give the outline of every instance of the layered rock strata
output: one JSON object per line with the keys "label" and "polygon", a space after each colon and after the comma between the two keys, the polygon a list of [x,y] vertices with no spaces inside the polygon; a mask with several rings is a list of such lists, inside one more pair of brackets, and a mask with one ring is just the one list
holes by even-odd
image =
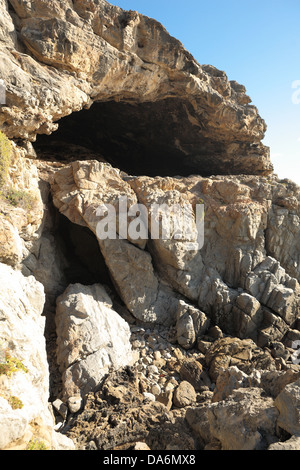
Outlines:
{"label": "layered rock strata", "polygon": [[[148,127],[156,131],[151,140],[155,147],[151,157],[158,154],[155,162],[162,167],[166,158],[165,171],[171,171],[172,165],[179,170],[204,174],[269,174],[272,170],[268,149],[261,143],[266,129],[265,123],[247,95],[245,87],[234,81],[229,81],[225,73],[212,66],[200,66],[178,40],[170,36],[158,22],[132,11],[127,12],[102,0],[98,2],[26,1],[9,0],[3,2],[0,78],[5,81],[7,101],[1,112],[1,127],[9,138],[34,141],[38,134],[48,134],[58,129],[60,119],[84,108],[90,108],[93,103],[102,104],[89,126],[102,115],[105,120],[94,127],[93,140],[99,139],[97,152],[105,151],[105,138],[110,140],[108,155],[112,158],[113,145],[118,166],[127,166],[120,156],[125,153],[128,165],[133,163],[130,159],[134,146],[138,147],[134,163],[139,166],[140,154],[147,152],[150,159]],[[137,123],[143,119],[144,123],[136,136]],[[119,115],[119,130],[115,135]],[[114,126],[106,128],[110,120]],[[165,121],[166,111],[170,120]],[[77,130],[83,131],[82,124]],[[104,129],[104,134],[96,137]]]}

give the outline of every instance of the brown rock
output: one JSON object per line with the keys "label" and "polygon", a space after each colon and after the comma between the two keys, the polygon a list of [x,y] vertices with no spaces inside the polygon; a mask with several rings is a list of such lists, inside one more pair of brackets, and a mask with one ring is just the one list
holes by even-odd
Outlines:
{"label": "brown rock", "polygon": [[237,366],[242,371],[249,374],[256,368],[261,369],[276,370],[275,362],[270,353],[264,351],[257,347],[253,341],[249,339],[245,340],[241,340],[237,338],[225,337],[215,342],[207,352],[205,357],[207,366],[209,367],[209,373],[211,380],[215,382],[221,369],[226,369],[230,366]]}
{"label": "brown rock", "polygon": [[196,400],[196,395],[194,387],[188,382],[183,380],[175,390],[173,400],[174,405],[179,408],[183,408],[184,407],[189,406],[195,402]]}
{"label": "brown rock", "polygon": [[168,410],[169,410],[172,408],[173,402],[173,391],[171,390],[163,392],[161,394],[156,397],[156,400],[161,403],[165,405]]}
{"label": "brown rock", "polygon": [[202,387],[206,387],[211,385],[211,382],[207,373],[203,370],[203,366],[197,361],[193,359],[187,359],[182,362],[180,370],[180,375],[181,379],[187,381],[192,384],[196,391],[201,391]]}

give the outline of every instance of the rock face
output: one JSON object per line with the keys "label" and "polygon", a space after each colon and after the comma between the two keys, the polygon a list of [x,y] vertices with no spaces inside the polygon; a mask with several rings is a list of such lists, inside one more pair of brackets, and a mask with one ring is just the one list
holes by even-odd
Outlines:
{"label": "rock face", "polygon": [[[286,264],[284,258],[277,260],[268,255],[266,235],[269,229],[269,214],[273,214],[279,195],[291,191],[299,198],[299,189],[292,184],[287,188],[275,180],[272,187],[264,178],[250,177],[221,177],[211,178],[193,177],[176,179],[139,177],[122,179],[122,175],[103,163],[93,162],[75,162],[55,173],[52,186],[53,200],[56,207],[73,222],[87,225],[98,238],[99,245],[123,301],[134,316],[140,320],[172,324],[176,317],[179,337],[184,338],[185,333],[181,332],[183,321],[188,338],[179,340],[182,345],[193,345],[196,339],[195,328],[201,335],[208,326],[207,315],[228,334],[244,338],[251,338],[260,346],[269,345],[271,341],[282,341],[289,329],[295,325],[299,314],[300,300],[299,272],[295,278],[288,274],[290,263]],[[175,233],[167,240],[159,239],[147,240],[152,259],[144,246],[137,246],[119,238],[120,226],[117,239],[103,240],[97,229],[100,218],[97,214],[97,205],[116,203],[115,188],[122,188],[119,194],[129,195],[129,201],[137,201],[145,206],[149,215],[154,204],[183,204],[188,201],[195,205],[199,201],[205,201],[205,220],[204,245],[201,250],[191,250],[186,241],[177,241]],[[189,313],[177,314],[182,308],[183,296],[199,306],[206,315],[189,306]],[[292,236],[297,244],[300,232],[297,227]],[[289,213],[294,214],[295,209],[284,209]],[[127,282],[128,277],[135,285]],[[153,266],[157,266],[157,274]],[[300,218],[296,215],[295,222]]]}
{"label": "rock face", "polygon": [[[41,316],[45,299],[43,287],[33,278],[24,278],[21,273],[14,272],[8,265],[0,264],[0,270],[1,302],[0,306],[1,316],[1,364],[8,362],[5,358],[10,357],[18,361],[15,373],[11,374],[8,366],[7,373],[1,374],[1,440],[0,447],[3,448],[23,437],[34,420],[42,415],[49,414],[48,421],[44,424],[51,429],[52,421],[47,409],[48,405],[47,395],[48,389],[48,368],[44,337],[43,339],[44,321]],[[24,405],[16,411],[9,405],[11,397],[17,397]]]}
{"label": "rock face", "polygon": [[[200,66],[179,41],[171,37],[158,22],[132,11],[127,12],[102,0],[96,3],[77,1],[73,2],[56,0],[46,3],[38,0],[24,1],[11,0],[9,11],[5,1],[3,7],[0,76],[7,85],[7,106],[2,108],[1,124],[8,137],[34,141],[37,134],[48,134],[57,129],[59,119],[96,103],[93,128],[98,130],[98,151],[116,159],[117,166],[127,166],[132,173],[134,161],[146,152],[150,156],[156,155],[154,165],[161,165],[169,175],[171,166],[177,172],[194,172],[207,175],[224,173],[269,174],[272,169],[268,149],[260,143],[267,127],[241,85],[228,79],[225,73],[212,66]],[[154,148],[149,152],[147,131],[149,127],[158,130]],[[130,148],[135,140],[135,134],[140,136],[134,153]],[[115,141],[108,150],[104,140]],[[170,123],[165,121],[166,114],[172,116]],[[145,163],[141,161],[136,164],[143,170]],[[144,124],[139,128],[140,116]],[[106,131],[102,123],[109,125]],[[89,129],[90,124],[83,119]],[[183,158],[188,162],[183,166]]]}
{"label": "rock face", "polygon": [[0,373],[1,398],[0,396],[1,424],[0,449],[18,449],[25,450],[29,442],[42,441],[43,445],[49,449],[70,449],[75,448],[71,440],[65,439],[63,443],[53,430],[54,420],[48,408],[49,386],[49,374],[44,335],[45,319],[41,315],[44,307],[45,297],[43,286],[31,276],[26,278],[19,272],[4,264],[0,264]]}
{"label": "rock face", "polygon": [[[300,306],[300,187],[273,174],[268,149],[262,143],[266,126],[242,85],[228,79],[225,73],[209,65],[199,65],[187,50],[156,21],[132,11],[127,12],[102,0],[1,0],[0,5],[0,78],[5,84],[6,103],[0,106],[0,130],[11,140],[12,152],[5,178],[0,177],[0,449],[35,448],[101,450],[246,450],[299,448]],[[161,226],[155,237],[153,233],[167,212],[169,224],[166,237]],[[6,166],[0,145],[0,170]],[[198,215],[204,215],[204,224],[199,224]],[[157,207],[164,208],[164,214],[155,211]]]}

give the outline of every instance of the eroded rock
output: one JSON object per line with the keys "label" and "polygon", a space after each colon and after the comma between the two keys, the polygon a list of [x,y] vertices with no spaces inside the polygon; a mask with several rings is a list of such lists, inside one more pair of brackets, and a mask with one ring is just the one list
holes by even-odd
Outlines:
{"label": "eroded rock", "polygon": [[208,410],[208,418],[211,435],[221,442],[222,450],[261,450],[266,448],[276,440],[276,424],[278,416],[278,411],[274,405],[272,399],[267,397],[263,397],[260,388],[250,388],[235,390],[228,400],[212,404]]}
{"label": "eroded rock", "polygon": [[45,300],[44,287],[31,276],[26,278],[19,272],[4,264],[0,264],[0,335],[1,339],[0,346],[0,360],[1,372],[0,376],[1,388],[1,432],[0,445],[1,449],[9,448],[16,441],[25,448],[33,436],[31,425],[35,420],[39,420],[38,428],[47,430],[47,446],[52,447],[52,432],[53,420],[48,408],[49,389],[48,376],[49,372],[48,367],[44,334],[45,320],[42,315]]}
{"label": "eroded rock", "polygon": [[[104,126],[113,121],[116,128],[106,127],[112,141],[116,135],[114,157],[122,167],[122,155],[124,151],[128,166],[132,157],[143,167],[143,160],[139,156],[149,153],[144,127],[139,128],[141,115],[146,128],[157,127],[157,138],[152,140],[156,147],[157,161],[167,168],[171,157],[174,166],[192,174],[196,168],[204,174],[228,173],[269,174],[272,170],[268,148],[261,143],[266,129],[266,124],[245,92],[245,88],[234,81],[229,81],[225,73],[212,66],[200,66],[179,41],[168,34],[164,27],[154,20],[132,11],[127,12],[104,1],[92,6],[87,2],[63,3],[59,0],[47,3],[36,0],[28,2],[11,0],[15,15],[10,16],[5,2],[2,7],[3,21],[3,40],[1,44],[1,77],[7,85],[7,106],[2,107],[1,122],[7,135],[12,138],[34,141],[37,134],[49,134],[58,128],[58,120],[95,103],[104,119]],[[138,142],[138,151],[131,154],[129,147],[117,144],[132,134],[135,139],[135,131]],[[101,136],[101,123],[97,121],[96,128],[100,129],[99,144],[105,152],[105,133]],[[166,124],[165,116],[174,114],[174,119]],[[17,77],[12,82],[11,76]]]}
{"label": "eroded rock", "polygon": [[64,399],[77,395],[83,396],[100,385],[104,378],[111,368],[117,369],[131,363],[133,359],[130,341],[130,330],[128,324],[112,309],[112,302],[102,285],[84,286],[76,284],[70,286],[57,300],[56,322],[57,328],[57,360],[63,375],[64,390],[63,395]]}

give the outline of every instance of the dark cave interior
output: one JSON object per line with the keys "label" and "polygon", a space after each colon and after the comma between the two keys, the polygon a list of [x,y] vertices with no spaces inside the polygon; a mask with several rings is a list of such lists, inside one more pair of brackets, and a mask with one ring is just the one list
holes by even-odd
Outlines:
{"label": "dark cave interior", "polygon": [[68,283],[80,283],[84,285],[91,285],[95,283],[101,283],[112,287],[109,272],[102,254],[96,237],[89,228],[74,224],[61,214],[58,217],[57,231],[63,243],[63,252],[68,264],[65,270],[65,275]]}
{"label": "dark cave interior", "polygon": [[224,143],[211,141],[203,137],[201,128],[193,116],[194,111],[191,105],[177,98],[169,98],[158,102],[132,103],[111,101],[105,102],[95,102],[90,108],[75,112],[59,121],[59,129],[50,135],[39,135],[34,145],[38,158],[48,160],[64,161],[94,159],[107,161],[112,165],[133,176],[145,175],[150,176],[188,176],[192,174],[198,174],[202,176],[208,176],[221,173],[220,162],[224,153]]}

